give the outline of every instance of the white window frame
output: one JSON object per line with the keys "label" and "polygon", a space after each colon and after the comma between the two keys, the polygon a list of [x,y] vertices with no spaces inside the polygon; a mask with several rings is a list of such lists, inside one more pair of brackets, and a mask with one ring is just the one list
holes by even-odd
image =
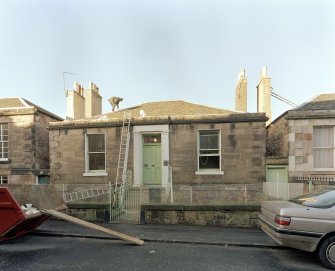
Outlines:
{"label": "white window frame", "polygon": [[[318,128],[323,128],[332,127],[333,129],[333,147],[315,147],[314,144],[314,137],[313,139],[313,168],[314,170],[323,171],[331,171],[335,170],[335,126],[331,125],[318,125],[313,127],[313,138],[314,136],[314,130]],[[333,166],[330,168],[322,168],[314,167],[314,156],[315,152],[314,151],[317,149],[331,149],[333,153]]]}
{"label": "white window frame", "polygon": [[[9,132],[8,123],[0,123],[0,161],[9,161]],[[3,137],[4,125],[7,125],[7,139],[6,141]],[[4,151],[4,147],[7,143],[7,152],[5,152]],[[4,157],[4,155],[5,153],[7,154],[7,158]]]}
{"label": "white window frame", "polygon": [[[8,184],[8,176],[0,175],[0,184]],[[4,182],[5,181],[7,182]]]}
{"label": "white window frame", "polygon": [[[199,129],[197,132],[197,170],[195,174],[198,175],[223,175],[224,173],[221,168],[222,155],[221,152],[221,129]],[[216,154],[211,154],[206,156],[219,156],[219,168],[215,169],[201,169],[199,168],[200,156],[205,156],[200,154],[200,133],[204,131],[217,131],[218,133],[219,143],[218,141],[219,145],[218,155]]]}
{"label": "white window frame", "polygon": [[[85,134],[85,173],[83,173],[83,176],[108,176],[108,175],[106,171],[106,135],[103,133],[89,133]],[[88,152],[89,148],[88,143],[88,137],[91,135],[103,135],[104,137],[104,152],[97,152],[100,153],[104,153],[105,159],[105,166],[104,164],[105,169],[103,170],[90,170],[89,167],[89,155],[90,153]]]}

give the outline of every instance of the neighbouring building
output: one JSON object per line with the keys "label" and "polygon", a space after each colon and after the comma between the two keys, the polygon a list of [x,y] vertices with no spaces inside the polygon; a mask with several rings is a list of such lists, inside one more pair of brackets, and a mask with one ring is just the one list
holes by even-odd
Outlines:
{"label": "neighbouring building", "polygon": [[276,180],[293,181],[314,178],[324,178],[326,181],[328,177],[335,177],[335,94],[323,94],[316,97],[302,105],[292,110],[287,111],[271,123],[267,128],[267,180],[271,181]]}
{"label": "neighbouring building", "polygon": [[115,182],[120,145],[120,138],[124,112],[131,112],[131,136],[129,150],[128,168],[132,173],[134,186],[165,187],[172,176],[174,185],[196,185],[262,183],[265,179],[266,123],[267,119],[264,113],[242,113],[195,104],[183,101],[163,101],[145,103],[134,107],[89,118],[56,122],[50,123],[50,144],[51,176],[57,184],[94,184]]}
{"label": "neighbouring building", "polygon": [[49,134],[48,130],[49,122],[63,120],[63,119],[22,98],[0,98],[0,183],[34,184],[49,183]]}

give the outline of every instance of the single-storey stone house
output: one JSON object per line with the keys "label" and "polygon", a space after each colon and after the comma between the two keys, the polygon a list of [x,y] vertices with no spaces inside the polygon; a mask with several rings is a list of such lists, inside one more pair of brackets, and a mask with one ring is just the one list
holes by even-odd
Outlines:
{"label": "single-storey stone house", "polygon": [[120,139],[124,113],[131,112],[128,168],[132,173],[133,185],[138,186],[165,187],[168,183],[169,178],[173,178],[173,184],[186,185],[260,183],[265,180],[266,124],[267,118],[264,113],[242,113],[200,105],[183,101],[162,101],[145,103],[131,108],[87,118],[62,121],[50,123],[49,131],[50,147],[51,176],[56,184],[97,184],[115,182],[117,170],[120,145]]}
{"label": "single-storey stone house", "polygon": [[63,119],[22,98],[0,98],[0,184],[4,183],[33,184],[48,183],[49,177],[49,132],[48,130],[49,122],[63,120]]}
{"label": "single-storey stone house", "polygon": [[323,94],[314,98],[308,102],[292,110],[287,111],[271,123],[267,128],[267,180],[272,181],[276,179],[287,181],[292,181],[307,178],[330,177],[335,175],[335,94]]}

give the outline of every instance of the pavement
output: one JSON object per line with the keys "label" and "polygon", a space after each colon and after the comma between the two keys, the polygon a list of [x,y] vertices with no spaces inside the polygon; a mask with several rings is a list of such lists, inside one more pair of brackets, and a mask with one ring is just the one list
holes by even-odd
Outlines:
{"label": "pavement", "polygon": [[[225,246],[275,248],[281,247],[259,229],[239,228],[231,228],[215,226],[174,225],[148,224],[113,224],[105,222],[106,223],[95,223],[101,226],[135,237],[139,238],[147,242],[181,243],[194,244],[219,245]],[[89,229],[82,226],[61,220],[49,219],[40,226],[37,230],[33,232],[34,235],[47,236],[79,237],[83,238],[112,239],[118,239],[114,237],[95,230]]]}

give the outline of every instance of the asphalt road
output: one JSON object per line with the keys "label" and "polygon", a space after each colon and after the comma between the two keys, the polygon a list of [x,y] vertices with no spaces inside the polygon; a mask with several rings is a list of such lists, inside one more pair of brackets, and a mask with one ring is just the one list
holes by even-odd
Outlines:
{"label": "asphalt road", "polygon": [[323,268],[314,254],[290,249],[274,249],[243,247],[228,247],[213,245],[176,244],[148,242],[143,246],[130,245],[121,241],[63,237],[47,237],[31,235],[0,245],[0,271],[22,270],[27,271],[52,270],[77,271],[144,270],[148,271],[155,270],[193,270],[227,270],[232,271],[237,270],[241,271],[246,270],[250,271],[257,270],[285,271],[289,270],[300,271],[309,271],[328,270]]}

